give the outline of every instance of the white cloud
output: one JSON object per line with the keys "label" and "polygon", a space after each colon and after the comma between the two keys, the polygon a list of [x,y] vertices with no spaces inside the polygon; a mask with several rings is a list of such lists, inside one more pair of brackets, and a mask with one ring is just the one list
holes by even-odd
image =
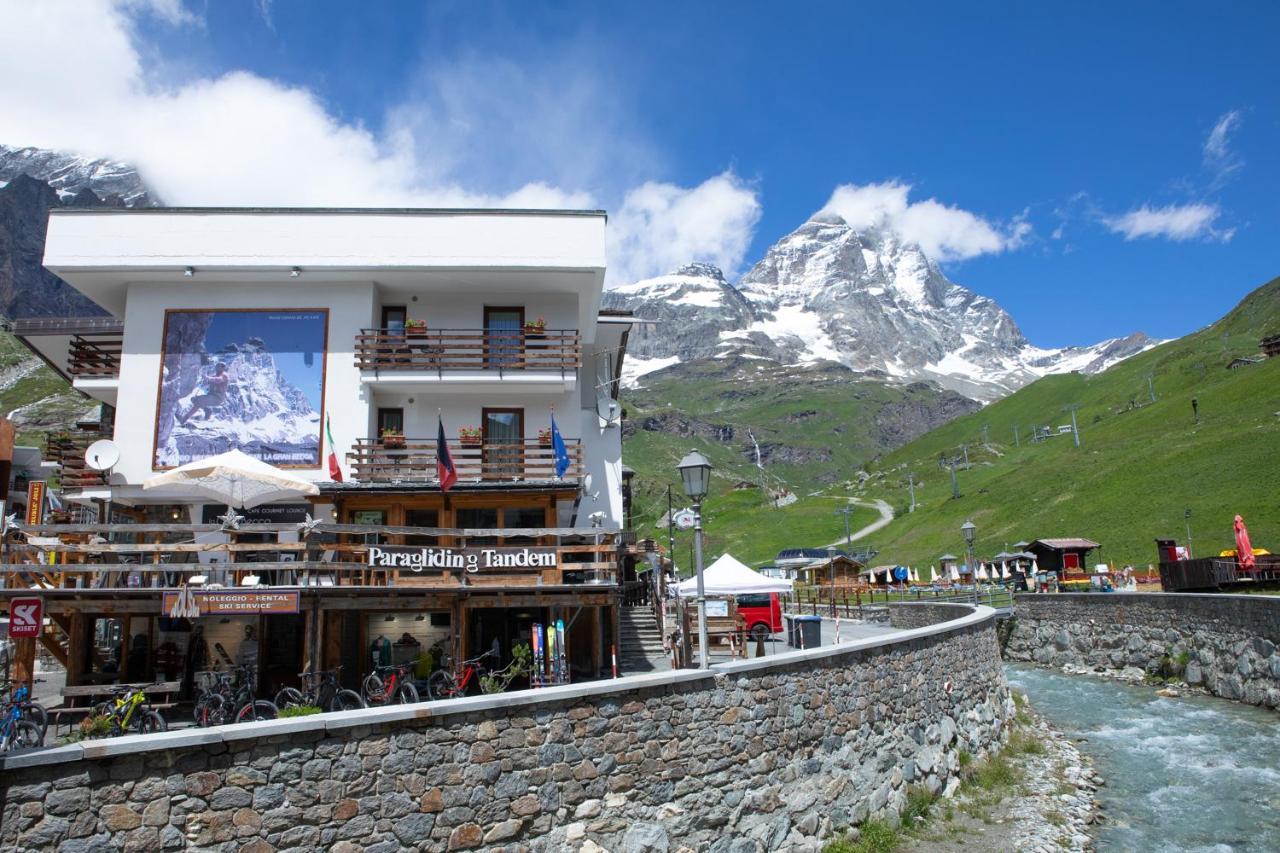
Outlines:
{"label": "white cloud", "polygon": [[627,283],[669,272],[691,260],[715,264],[731,277],[738,272],[762,211],[756,190],[727,170],[691,189],[667,183],[648,182],[628,192],[610,221],[610,258],[609,279],[611,284]]}
{"label": "white cloud", "polygon": [[919,244],[926,254],[939,261],[958,260],[1019,248],[1030,235],[1032,229],[1024,213],[1006,224],[994,223],[976,214],[931,198],[920,201],[909,201],[912,185],[894,181],[861,185],[848,184],[837,187],[821,212],[838,214],[853,228],[881,228],[895,233],[905,240]]}
{"label": "white cloud", "polygon": [[1218,189],[1233,174],[1243,168],[1244,161],[1231,150],[1229,143],[1231,134],[1239,128],[1242,122],[1242,113],[1238,110],[1232,110],[1221,116],[1206,138],[1203,148],[1203,159],[1204,167],[1213,174],[1213,185],[1210,189]]}
{"label": "white cloud", "polygon": [[1222,212],[1216,204],[1191,203],[1153,208],[1147,204],[1118,216],[1103,216],[1102,221],[1112,232],[1124,235],[1126,241],[1144,238],[1154,238],[1161,237],[1178,241],[1183,241],[1198,238],[1215,239],[1227,243],[1234,235],[1234,229],[1218,230],[1213,225]]}
{"label": "white cloud", "polygon": [[[134,18],[146,13],[171,26],[203,25],[179,0],[83,0],[52,3],[0,0],[0,17],[10,35],[0,61],[0,142],[76,151],[132,162],[165,203],[194,205],[611,207],[611,281],[621,281],[701,258],[734,269],[740,263],[760,212],[755,192],[728,172],[689,189],[652,181],[660,162],[634,124],[622,87],[607,77],[608,61],[567,48],[523,66],[502,57],[437,58],[410,80],[403,101],[389,108],[379,128],[340,118],[317,92],[243,71],[162,78],[174,68],[151,62],[157,51],[139,40]],[[260,2],[257,11],[269,20],[270,2]]]}

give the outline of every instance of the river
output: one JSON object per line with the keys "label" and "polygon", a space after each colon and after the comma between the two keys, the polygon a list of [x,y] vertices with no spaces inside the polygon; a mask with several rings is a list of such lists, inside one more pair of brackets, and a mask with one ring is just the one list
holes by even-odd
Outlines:
{"label": "river", "polygon": [[1280,851],[1280,713],[1209,697],[1161,698],[1152,689],[1099,678],[1074,676],[1014,663],[1006,670],[1011,686],[1026,693],[1036,709],[1070,737],[1087,739],[1079,748],[1090,757],[1107,784],[1099,792],[1105,818],[1095,837],[1101,851]]}

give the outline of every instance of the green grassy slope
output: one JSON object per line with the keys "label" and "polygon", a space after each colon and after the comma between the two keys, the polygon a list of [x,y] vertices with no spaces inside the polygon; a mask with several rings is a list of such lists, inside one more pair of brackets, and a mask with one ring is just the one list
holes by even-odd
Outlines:
{"label": "green grassy slope", "polygon": [[41,362],[9,333],[0,332],[0,413],[13,419],[18,429],[18,444],[41,445],[45,432],[73,427],[76,420],[86,415],[96,404],[71,389],[68,383]]}
{"label": "green grassy slope", "polygon": [[[978,526],[978,551],[989,555],[1018,540],[1057,536],[1084,536],[1103,543],[1102,559],[1115,564],[1154,562],[1154,537],[1184,538],[1184,510],[1190,507],[1194,551],[1201,556],[1232,546],[1232,517],[1244,514],[1255,544],[1280,550],[1280,502],[1274,497],[1280,463],[1280,358],[1231,371],[1225,365],[1236,356],[1257,356],[1260,336],[1280,332],[1280,282],[1278,278],[1251,294],[1226,317],[1203,330],[1134,357],[1097,376],[1066,375],[1045,378],[978,412],[958,419],[885,456],[875,466],[865,493],[905,508],[907,472],[915,474],[919,507],[876,535],[887,560],[928,565],[943,551],[961,552],[960,526],[968,517]],[[1082,448],[1075,448],[1069,434],[1035,444],[1026,441],[1034,426],[1069,424],[1068,405],[1077,405]],[[963,497],[952,500],[949,475],[938,467],[939,454],[955,455],[968,443],[972,467],[958,472]],[[1200,424],[1192,418],[1191,398],[1199,401]],[[1149,401],[1147,377],[1151,375],[1158,401]],[[1014,425],[1020,427],[1022,447],[1014,447]],[[981,445],[982,426],[988,427],[989,444]]]}
{"label": "green grassy slope", "polygon": [[[666,537],[653,523],[666,514],[666,486],[674,484],[676,508],[686,505],[675,465],[695,446],[709,457],[714,467],[712,493],[707,502],[707,552],[712,558],[727,550],[750,565],[769,561],[781,548],[826,545],[844,536],[844,519],[834,513],[853,492],[849,481],[867,459],[903,443],[912,433],[971,409],[969,402],[926,385],[891,387],[840,368],[795,369],[715,362],[700,364],[647,381],[645,388],[626,392],[629,427],[624,446],[624,462],[638,472],[632,486],[636,528],[640,535]],[[734,489],[739,482],[759,483],[752,435],[765,459],[765,484],[771,489],[792,491],[798,502],[775,510],[759,489]],[[879,517],[873,509],[858,507],[849,522],[855,531]],[[688,562],[688,534],[678,534],[677,554],[682,569]],[[664,420],[658,427],[645,428],[647,420]]]}

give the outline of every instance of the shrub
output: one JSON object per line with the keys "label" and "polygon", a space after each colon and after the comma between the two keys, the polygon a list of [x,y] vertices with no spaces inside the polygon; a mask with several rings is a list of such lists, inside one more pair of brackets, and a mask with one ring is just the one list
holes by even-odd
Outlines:
{"label": "shrub", "polygon": [[322,713],[322,708],[312,705],[297,705],[295,706],[288,706],[279,710],[278,715],[279,718],[290,718],[307,716]]}

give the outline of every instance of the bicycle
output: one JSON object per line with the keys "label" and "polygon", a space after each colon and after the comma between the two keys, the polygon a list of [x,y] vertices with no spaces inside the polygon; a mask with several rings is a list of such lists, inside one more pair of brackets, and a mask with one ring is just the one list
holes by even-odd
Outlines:
{"label": "bicycle", "polygon": [[485,659],[495,655],[493,651],[489,650],[474,658],[462,661],[460,670],[456,671],[449,667],[450,659],[447,655],[443,660],[444,667],[429,675],[426,686],[429,699],[438,700],[464,695],[473,682],[478,684],[480,679],[489,672],[482,664]]}
{"label": "bicycle", "polygon": [[129,732],[143,734],[166,731],[167,724],[159,713],[152,708],[143,688],[121,687],[114,691],[115,699],[95,704],[92,715],[110,720],[111,726],[111,736],[118,736]]}
{"label": "bicycle", "polygon": [[43,738],[47,732],[48,722],[48,714],[43,705],[31,698],[31,687],[29,682],[19,682],[15,686],[14,682],[6,682],[0,689],[9,693],[8,703],[16,704],[21,712],[21,716],[36,725]]}
{"label": "bicycle", "polygon": [[312,706],[331,711],[355,710],[368,707],[363,698],[353,690],[342,688],[337,678],[340,667],[330,670],[321,670],[299,673],[299,677],[302,681],[302,690],[292,687],[285,687],[275,696],[275,703],[280,709],[302,706]]}
{"label": "bicycle", "polygon": [[254,697],[252,687],[254,680],[253,667],[239,666],[226,673],[206,672],[196,674],[204,680],[208,680],[211,675],[214,683],[197,698],[193,711],[196,725],[202,727],[276,719],[279,712],[277,706],[272,702]]}
{"label": "bicycle", "polygon": [[420,698],[417,690],[410,678],[409,673],[414,664],[379,666],[364,679],[361,689],[361,695],[368,706],[383,706],[393,704],[407,704],[419,702]]}
{"label": "bicycle", "polygon": [[0,722],[0,753],[22,748],[32,748],[42,746],[44,738],[38,727],[33,723],[22,716],[22,709],[18,704],[10,702],[4,705],[3,718]]}

